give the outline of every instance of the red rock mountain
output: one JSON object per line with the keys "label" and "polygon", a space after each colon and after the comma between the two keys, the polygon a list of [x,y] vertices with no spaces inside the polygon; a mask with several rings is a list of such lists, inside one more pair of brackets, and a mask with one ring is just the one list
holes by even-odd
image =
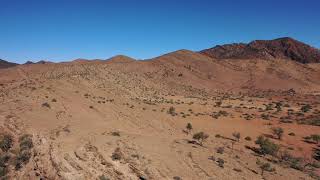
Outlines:
{"label": "red rock mountain", "polygon": [[296,61],[304,64],[307,63],[320,63],[320,50],[310,46],[306,44],[291,38],[286,37],[284,38],[280,38],[272,40],[256,40],[251,42],[247,44],[243,43],[238,43],[222,45],[219,45],[212,48],[199,51],[203,54],[217,59],[288,59]]}

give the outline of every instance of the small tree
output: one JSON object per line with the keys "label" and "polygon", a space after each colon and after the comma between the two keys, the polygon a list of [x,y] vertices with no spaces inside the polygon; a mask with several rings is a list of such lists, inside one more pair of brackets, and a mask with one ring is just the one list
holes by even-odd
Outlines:
{"label": "small tree", "polygon": [[191,124],[192,123],[188,123],[186,127],[188,135],[190,132],[191,134],[191,132],[193,128]]}
{"label": "small tree", "polygon": [[240,141],[240,137],[241,137],[239,132],[235,132],[232,134],[234,138],[237,138],[235,139],[239,142]]}
{"label": "small tree", "polygon": [[283,136],[284,130],[280,127],[274,127],[270,129],[272,130],[272,132],[276,137],[277,135],[277,139],[281,140],[282,136]]}
{"label": "small tree", "polygon": [[209,136],[209,135],[203,132],[199,132],[193,135],[193,139],[197,140],[201,146],[203,145],[203,141],[205,141]]}
{"label": "small tree", "polygon": [[266,163],[262,162],[258,159],[257,159],[256,163],[261,170],[261,173],[262,177],[265,171],[271,172],[276,170],[275,169],[271,167],[270,163]]}

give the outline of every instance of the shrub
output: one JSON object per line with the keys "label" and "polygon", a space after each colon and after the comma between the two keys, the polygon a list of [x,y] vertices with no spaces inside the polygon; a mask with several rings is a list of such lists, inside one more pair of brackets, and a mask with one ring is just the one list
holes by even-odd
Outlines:
{"label": "shrub", "polygon": [[287,135],[291,136],[295,136],[295,133],[291,132]]}
{"label": "shrub", "polygon": [[32,136],[33,135],[26,134],[24,135],[19,138],[20,146],[20,151],[27,150],[31,149],[33,147]]}
{"label": "shrub", "polygon": [[174,107],[170,107],[168,111],[168,114],[172,114],[170,115],[174,116],[176,115],[175,108]]}
{"label": "shrub", "polygon": [[99,180],[111,180],[104,175],[101,175],[100,177],[99,175]]}
{"label": "shrub", "polygon": [[31,158],[31,154],[30,150],[24,150],[20,151],[16,158],[15,163],[15,167],[17,170],[21,168],[22,168],[23,165],[28,163],[30,158]]}
{"label": "shrub", "polygon": [[277,138],[278,139],[280,140],[282,138],[284,131],[281,127],[274,127],[270,129],[272,130],[272,132]]}
{"label": "shrub", "polygon": [[192,123],[188,123],[186,127],[188,133],[190,133],[191,132],[193,128],[191,124]]}
{"label": "shrub", "polygon": [[42,104],[42,107],[45,107],[50,108],[50,104],[46,102]]}
{"label": "shrub", "polygon": [[303,112],[307,112],[310,111],[311,107],[308,103],[307,105],[303,105],[300,110]]}
{"label": "shrub", "polygon": [[197,140],[201,146],[203,145],[203,141],[205,141],[209,136],[209,135],[203,132],[199,132],[193,135],[193,139]]}
{"label": "shrub", "polygon": [[0,165],[0,178],[3,177],[3,179],[7,179],[4,177],[6,176],[8,172],[8,168],[6,167],[1,167]]}
{"label": "shrub", "polygon": [[300,170],[302,171],[304,167],[303,166],[303,159],[298,157],[295,157],[290,154],[288,153],[290,152],[285,151],[281,153],[280,158],[281,161],[286,164],[290,167],[295,169]]}
{"label": "shrub", "polygon": [[225,161],[223,160],[224,159],[218,158],[217,162],[219,167],[224,168],[224,165]]}
{"label": "shrub", "polygon": [[113,136],[120,136],[120,132],[116,131],[115,131],[110,134]]}
{"label": "shrub", "polygon": [[236,139],[239,143],[240,137],[241,137],[239,132],[235,132],[232,134],[235,139],[236,137]]}
{"label": "shrub", "polygon": [[224,148],[222,147],[218,147],[217,149],[217,153],[222,154],[224,153]]}
{"label": "shrub", "polygon": [[312,134],[311,136],[310,134],[310,137],[314,142],[318,144],[320,141],[320,135],[316,134]]}
{"label": "shrub", "polygon": [[6,165],[10,159],[10,156],[8,154],[4,153],[5,154],[1,154],[0,157],[0,167],[6,167]]}
{"label": "shrub", "polygon": [[223,104],[221,103],[223,102],[219,101],[215,103],[217,104],[215,106],[219,107]]}
{"label": "shrub", "polygon": [[244,138],[246,139],[244,140],[250,141],[253,139],[249,136],[248,136]]}
{"label": "shrub", "polygon": [[117,147],[113,153],[111,157],[113,161],[114,160],[121,160],[123,156],[123,155],[119,147]]}
{"label": "shrub", "polygon": [[52,98],[52,102],[56,102],[58,101],[54,98],[53,100]]}
{"label": "shrub", "polygon": [[269,120],[270,118],[270,116],[266,114],[261,114],[261,118],[265,120]]}
{"label": "shrub", "polygon": [[0,147],[3,152],[7,152],[13,145],[13,139],[11,135],[6,134],[4,135],[3,136],[0,141]]}
{"label": "shrub", "polygon": [[267,163],[261,162],[258,158],[256,163],[261,170],[261,173],[262,177],[265,171],[271,172],[275,171],[274,167],[273,169],[270,163]]}
{"label": "shrub", "polygon": [[279,147],[279,146],[263,136],[259,136],[255,142],[257,144],[260,146],[260,153],[264,155],[268,154],[271,155],[276,155],[277,151],[278,153]]}

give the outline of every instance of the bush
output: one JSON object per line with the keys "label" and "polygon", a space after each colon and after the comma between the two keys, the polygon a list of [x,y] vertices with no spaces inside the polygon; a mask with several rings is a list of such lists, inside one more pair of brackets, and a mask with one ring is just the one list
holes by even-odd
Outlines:
{"label": "bush", "polygon": [[31,149],[33,147],[32,136],[33,135],[26,134],[24,135],[19,138],[20,146],[20,151],[27,150]]}
{"label": "bush", "polygon": [[22,168],[23,165],[28,163],[30,158],[31,158],[31,154],[30,150],[24,150],[20,151],[16,158],[15,165],[15,167],[18,171],[18,169]]}
{"label": "bush", "polygon": [[100,177],[99,175],[99,180],[111,180],[104,175],[101,175]]}
{"label": "bush", "polygon": [[217,149],[217,153],[222,154],[224,153],[224,148],[222,147],[218,147]]}
{"label": "bush", "polygon": [[42,104],[42,107],[45,107],[50,108],[50,104],[46,102]]}
{"label": "bush", "polygon": [[3,136],[0,141],[0,148],[3,152],[7,152],[13,145],[13,139],[11,135],[6,134],[4,135]]}
{"label": "bush", "polygon": [[236,137],[236,139],[239,143],[240,137],[241,137],[239,132],[235,132],[232,134],[235,139]]}
{"label": "bush", "polygon": [[290,167],[295,169],[300,170],[302,171],[304,167],[303,166],[303,159],[298,157],[295,157],[290,154],[288,153],[290,152],[285,151],[281,153],[280,158],[281,161],[286,164]]}
{"label": "bush", "polygon": [[120,136],[120,132],[116,131],[115,131],[110,134],[113,136]]}
{"label": "bush", "polygon": [[261,170],[261,173],[262,177],[265,171],[272,172],[276,170],[270,166],[272,165],[269,163],[267,163],[261,162],[258,158],[256,164],[258,165]]}
{"label": "bush", "polygon": [[123,155],[119,147],[117,148],[116,148],[111,157],[113,161],[114,160],[121,160],[123,156]]}
{"label": "bush", "polygon": [[4,153],[5,154],[1,154],[0,157],[0,167],[6,167],[6,165],[10,159],[10,156],[9,155]]}
{"label": "bush", "polygon": [[307,105],[302,106],[300,110],[305,113],[306,112],[310,111],[311,107],[308,103]]}
{"label": "bush", "polygon": [[277,138],[278,139],[280,140],[282,138],[284,131],[281,127],[274,127],[270,129],[272,130],[272,132]]}
{"label": "bush", "polygon": [[252,139],[252,138],[248,136],[244,138],[246,139],[244,140],[251,141]]}
{"label": "bush", "polygon": [[316,134],[312,134],[311,136],[310,134],[310,137],[314,142],[318,144],[320,141],[320,135]]}
{"label": "bush", "polygon": [[192,127],[191,123],[188,123],[186,127],[188,134],[192,131],[193,127]]}
{"label": "bush", "polygon": [[193,135],[193,139],[197,140],[201,146],[203,145],[203,141],[205,141],[209,136],[209,135],[203,132],[199,132]]}
{"label": "bush", "polygon": [[225,163],[223,159],[219,158],[218,158],[217,162],[219,167],[224,168],[224,163]]}
{"label": "bush", "polygon": [[291,136],[295,136],[295,133],[292,132],[287,135]]}
{"label": "bush", "polygon": [[260,153],[264,155],[268,154],[270,155],[274,155],[272,156],[276,155],[279,149],[279,146],[263,136],[259,136],[255,142],[257,144],[260,146]]}
{"label": "bush", "polygon": [[168,114],[172,114],[170,115],[174,116],[178,113],[175,112],[175,108],[174,107],[170,107],[168,111]]}

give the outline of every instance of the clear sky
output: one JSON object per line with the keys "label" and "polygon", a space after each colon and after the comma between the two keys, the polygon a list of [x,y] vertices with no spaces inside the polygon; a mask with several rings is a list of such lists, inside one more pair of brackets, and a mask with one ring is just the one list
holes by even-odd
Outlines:
{"label": "clear sky", "polygon": [[98,58],[105,59],[118,54],[122,54],[141,59],[151,58],[168,52],[180,49],[199,50],[211,47],[218,44],[237,42],[247,42],[257,39],[271,39],[280,37],[289,36],[307,43],[320,49],[320,0],[205,0],[85,0],[0,0],[0,59],[23,63],[28,60],[36,61],[41,60],[62,61],[83,58],[93,59]]}

